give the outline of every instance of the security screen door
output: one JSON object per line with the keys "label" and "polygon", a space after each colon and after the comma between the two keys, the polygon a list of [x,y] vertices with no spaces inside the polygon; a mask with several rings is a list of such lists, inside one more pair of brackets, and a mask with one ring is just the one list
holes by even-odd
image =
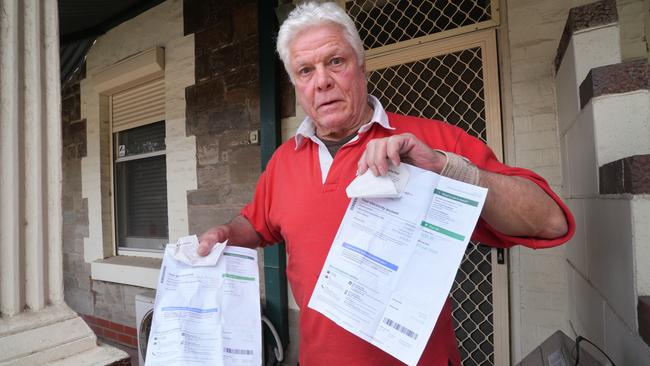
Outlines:
{"label": "security screen door", "polygon": [[[489,0],[421,1],[375,0],[345,2],[347,12],[356,22],[366,49],[369,93],[379,98],[386,110],[397,113],[441,120],[460,127],[489,144],[498,157],[502,156],[501,122],[495,28],[498,24],[498,2]],[[507,266],[499,263],[496,257],[505,258],[504,253],[477,243],[470,243],[452,289],[453,316],[463,365],[509,365]]]}

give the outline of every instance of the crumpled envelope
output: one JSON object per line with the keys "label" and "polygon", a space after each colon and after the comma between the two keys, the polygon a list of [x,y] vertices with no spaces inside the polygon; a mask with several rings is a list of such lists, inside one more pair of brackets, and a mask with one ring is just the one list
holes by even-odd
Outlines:
{"label": "crumpled envelope", "polygon": [[166,254],[168,254],[173,258],[185,264],[192,266],[215,266],[218,260],[226,246],[227,240],[221,243],[217,243],[212,249],[210,253],[206,256],[199,256],[197,253],[197,249],[199,245],[198,238],[196,235],[192,235],[179,238],[175,244],[168,244],[165,249]]}
{"label": "crumpled envelope", "polygon": [[402,163],[397,167],[390,163],[387,175],[381,176],[374,176],[370,170],[366,171],[363,175],[357,176],[346,189],[347,196],[350,198],[396,198],[400,197],[408,181],[410,174],[409,168],[410,164]]}

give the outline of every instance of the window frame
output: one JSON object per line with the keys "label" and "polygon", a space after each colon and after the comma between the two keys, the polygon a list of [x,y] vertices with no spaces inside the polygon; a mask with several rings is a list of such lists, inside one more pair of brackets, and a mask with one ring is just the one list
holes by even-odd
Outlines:
{"label": "window frame", "polygon": [[[153,152],[134,155],[129,157],[120,158],[116,156],[115,134],[128,130],[113,131],[113,101],[112,97],[115,93],[108,96],[109,134],[110,160],[110,180],[111,186],[110,190],[111,219],[111,225],[113,256],[125,256],[163,259],[164,249],[158,250],[139,248],[130,248],[120,247],[118,240],[118,224],[116,200],[117,200],[116,179],[116,175],[115,170],[118,160],[125,161],[140,159],[156,156],[164,155],[167,161],[167,147],[165,143],[165,149]],[[167,126],[167,120],[144,123],[133,128],[144,126],[154,123],[163,122],[166,130]],[[135,86],[157,80],[153,79],[131,86]],[[169,221],[169,205],[167,211],[167,217]],[[169,242],[169,228],[167,241]],[[167,139],[167,133],[164,138]]]}
{"label": "window frame", "polygon": [[[117,179],[115,171],[117,164],[124,162],[144,159],[159,156],[165,156],[165,162],[167,158],[167,149],[165,143],[165,149],[123,157],[115,157],[117,148],[116,142],[113,137],[130,129],[115,131],[111,131],[111,165],[112,203],[112,213],[113,239],[115,251],[117,256],[122,256],[120,255],[158,258],[162,258],[164,252],[164,248],[158,249],[132,248],[120,246],[119,239],[119,229],[117,213],[117,204],[119,199],[117,192]],[[166,128],[167,121],[163,120],[140,125],[145,126],[155,123],[162,122]],[[168,237],[164,240],[164,244],[169,243],[169,228],[167,233]],[[167,204],[167,218],[169,221],[169,208]],[[154,241],[156,239],[148,239],[144,238],[143,240],[150,240]]]}
{"label": "window frame", "polygon": [[[105,218],[101,213],[99,221],[90,220],[89,225],[90,235],[85,241],[88,245],[84,251],[84,258],[91,266],[91,279],[154,289],[156,289],[163,252],[131,251],[122,250],[118,253],[115,236],[115,220],[113,198],[114,187],[113,158],[114,160],[112,114],[112,95],[146,82],[158,79],[165,79],[165,52],[163,47],[156,46],[126,58],[90,74],[88,79],[90,90],[84,92],[91,98],[98,98],[98,108],[96,117],[98,125],[99,163],[98,172],[92,172],[87,174],[98,174],[95,179],[99,178],[98,182],[89,177],[91,183],[99,186],[90,188],[86,195],[101,211],[108,211]],[[165,121],[167,133],[167,105],[165,104]],[[103,179],[109,180],[105,187]],[[168,218],[170,213],[168,205]],[[167,96],[165,90],[165,101]]]}

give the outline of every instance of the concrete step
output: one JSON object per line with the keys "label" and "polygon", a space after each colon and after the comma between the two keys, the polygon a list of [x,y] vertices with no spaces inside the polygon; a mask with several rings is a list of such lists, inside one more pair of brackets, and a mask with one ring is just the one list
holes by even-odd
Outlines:
{"label": "concrete step", "polygon": [[45,365],[52,366],[131,366],[131,357],[125,352],[114,347],[105,344],[101,344],[96,347],[73,356],[48,363]]}

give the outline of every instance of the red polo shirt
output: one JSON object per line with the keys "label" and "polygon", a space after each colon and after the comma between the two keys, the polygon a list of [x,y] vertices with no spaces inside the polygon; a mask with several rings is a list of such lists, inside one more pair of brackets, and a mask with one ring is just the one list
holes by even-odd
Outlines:
{"label": "red polo shirt", "polygon": [[[319,159],[319,146],[307,138],[296,148],[296,139],[291,139],[278,148],[258,182],[253,201],[242,210],[242,215],[248,219],[267,244],[285,240],[288,255],[287,276],[300,311],[300,344],[299,359],[301,365],[400,365],[401,362],[367,342],[340,327],[330,320],[307,306],[332,242],[349,203],[344,189],[355,177],[358,162],[367,142],[372,139],[410,132],[431,147],[465,156],[480,168],[492,172],[523,177],[537,184],[555,200],[565,213],[569,227],[568,233],[563,237],[552,240],[522,237],[511,237],[497,232],[480,218],[472,238],[488,245],[506,248],[518,244],[533,248],[543,248],[555,246],[565,242],[574,234],[575,226],[572,214],[541,177],[528,170],[506,166],[498,161],[491,150],[481,141],[468,135],[461,129],[442,122],[398,115],[388,113],[388,119],[394,131],[375,124],[367,131],[359,134],[359,138],[341,147],[333,161],[326,179],[323,184]],[[455,365],[461,365],[453,328],[450,301],[446,302],[420,361],[419,365],[447,365],[449,360]]]}

